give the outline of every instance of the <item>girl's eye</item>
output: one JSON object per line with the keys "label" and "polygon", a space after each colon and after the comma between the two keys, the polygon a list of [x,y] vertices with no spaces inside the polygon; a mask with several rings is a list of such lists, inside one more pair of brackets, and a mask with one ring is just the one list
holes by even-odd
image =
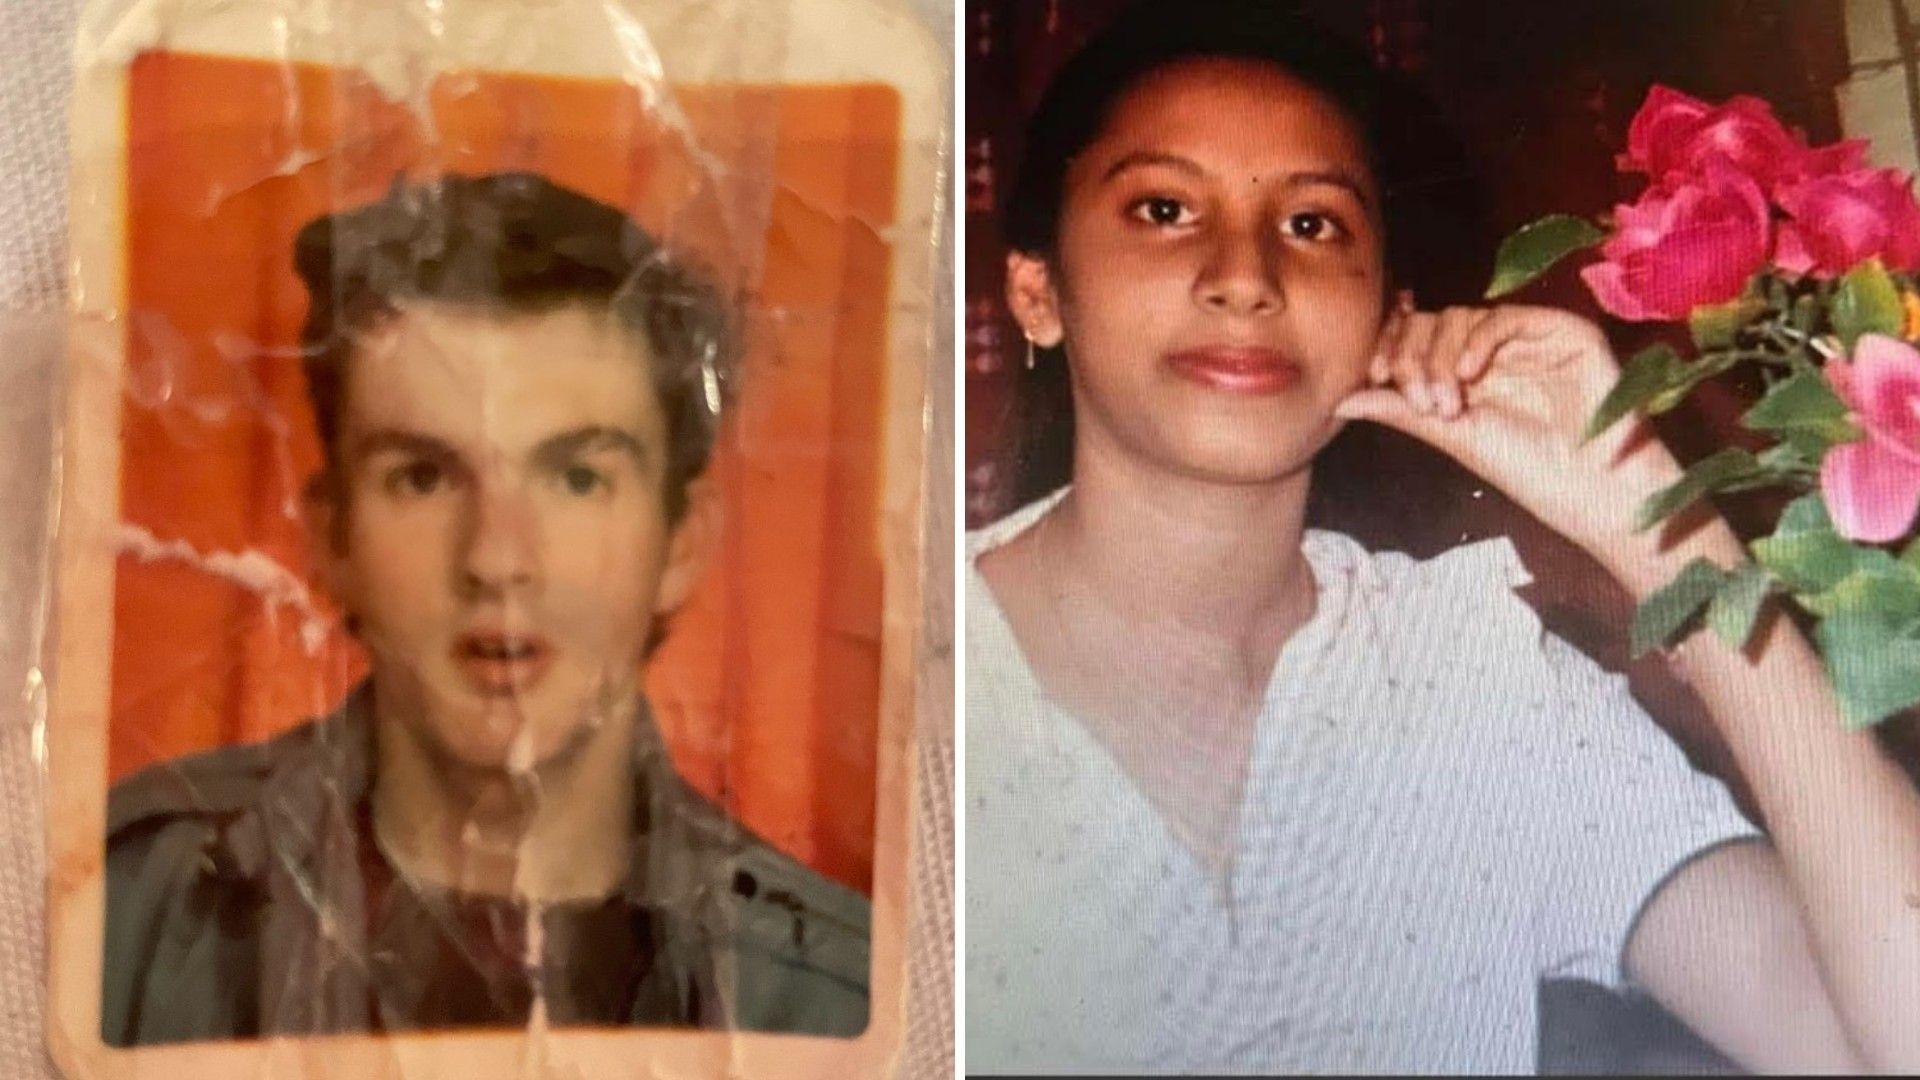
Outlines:
{"label": "girl's eye", "polygon": [[1290,238],[1309,241],[1322,241],[1340,238],[1344,234],[1340,225],[1332,216],[1319,212],[1309,211],[1292,214],[1285,220],[1284,231]]}
{"label": "girl's eye", "polygon": [[1166,227],[1191,224],[1194,219],[1193,211],[1177,199],[1164,196],[1153,196],[1137,200],[1131,207],[1132,216],[1151,225]]}
{"label": "girl's eye", "polygon": [[442,489],[449,481],[447,470],[441,465],[432,461],[420,460],[406,463],[393,469],[387,474],[385,486],[390,493],[403,496],[422,497],[430,495]]}
{"label": "girl's eye", "polygon": [[593,494],[607,485],[607,479],[599,471],[584,465],[572,465],[563,471],[561,478],[563,484],[569,493],[582,496]]}

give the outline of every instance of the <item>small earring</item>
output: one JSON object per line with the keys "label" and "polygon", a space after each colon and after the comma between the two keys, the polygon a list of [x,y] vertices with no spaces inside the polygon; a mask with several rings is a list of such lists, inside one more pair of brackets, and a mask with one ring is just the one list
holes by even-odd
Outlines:
{"label": "small earring", "polygon": [[1037,362],[1036,357],[1035,342],[1029,334],[1026,338],[1025,359],[1025,370],[1030,371],[1035,370]]}

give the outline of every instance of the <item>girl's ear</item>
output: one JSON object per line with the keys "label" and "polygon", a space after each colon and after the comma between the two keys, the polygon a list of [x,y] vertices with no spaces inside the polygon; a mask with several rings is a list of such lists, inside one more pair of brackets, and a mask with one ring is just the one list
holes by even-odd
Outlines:
{"label": "girl's ear", "polygon": [[1031,342],[1040,348],[1052,348],[1059,345],[1064,336],[1057,290],[1052,279],[1052,271],[1045,260],[1019,252],[1009,252],[1006,262],[1006,297],[1010,310]]}

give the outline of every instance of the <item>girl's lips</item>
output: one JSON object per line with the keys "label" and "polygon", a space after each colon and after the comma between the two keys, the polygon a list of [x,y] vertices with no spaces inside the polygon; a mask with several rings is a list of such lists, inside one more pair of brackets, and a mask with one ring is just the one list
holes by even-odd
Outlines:
{"label": "girl's lips", "polygon": [[525,692],[540,681],[552,666],[555,650],[542,638],[500,633],[478,632],[463,635],[456,641],[452,651],[452,658],[473,688],[484,696],[509,696]]}
{"label": "girl's lips", "polygon": [[1234,393],[1262,395],[1280,393],[1296,385],[1302,377],[1301,368],[1283,354],[1273,350],[1248,347],[1207,347],[1180,351],[1166,356],[1166,364],[1179,376],[1212,388]]}

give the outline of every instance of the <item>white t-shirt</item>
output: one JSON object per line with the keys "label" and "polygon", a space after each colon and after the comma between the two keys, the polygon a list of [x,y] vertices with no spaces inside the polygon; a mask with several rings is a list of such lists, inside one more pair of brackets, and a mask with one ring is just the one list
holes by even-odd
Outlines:
{"label": "white t-shirt", "polygon": [[1508,540],[1478,542],[1425,561],[1367,550],[1341,534],[1308,530],[1302,545],[1319,587],[1317,611],[1282,649],[1259,718],[1229,887],[1231,904],[1090,732],[1046,699],[972,559],[1031,525],[1053,504],[1047,499],[971,536],[967,594],[966,867],[968,1071],[1533,1072],[1536,1064],[1536,985],[1543,976],[1583,977],[1618,989],[1625,942],[1641,905],[1682,862],[1726,840],[1758,836],[1718,781],[1702,775],[1630,697],[1625,683],[1543,628],[1512,588],[1530,579]]}

